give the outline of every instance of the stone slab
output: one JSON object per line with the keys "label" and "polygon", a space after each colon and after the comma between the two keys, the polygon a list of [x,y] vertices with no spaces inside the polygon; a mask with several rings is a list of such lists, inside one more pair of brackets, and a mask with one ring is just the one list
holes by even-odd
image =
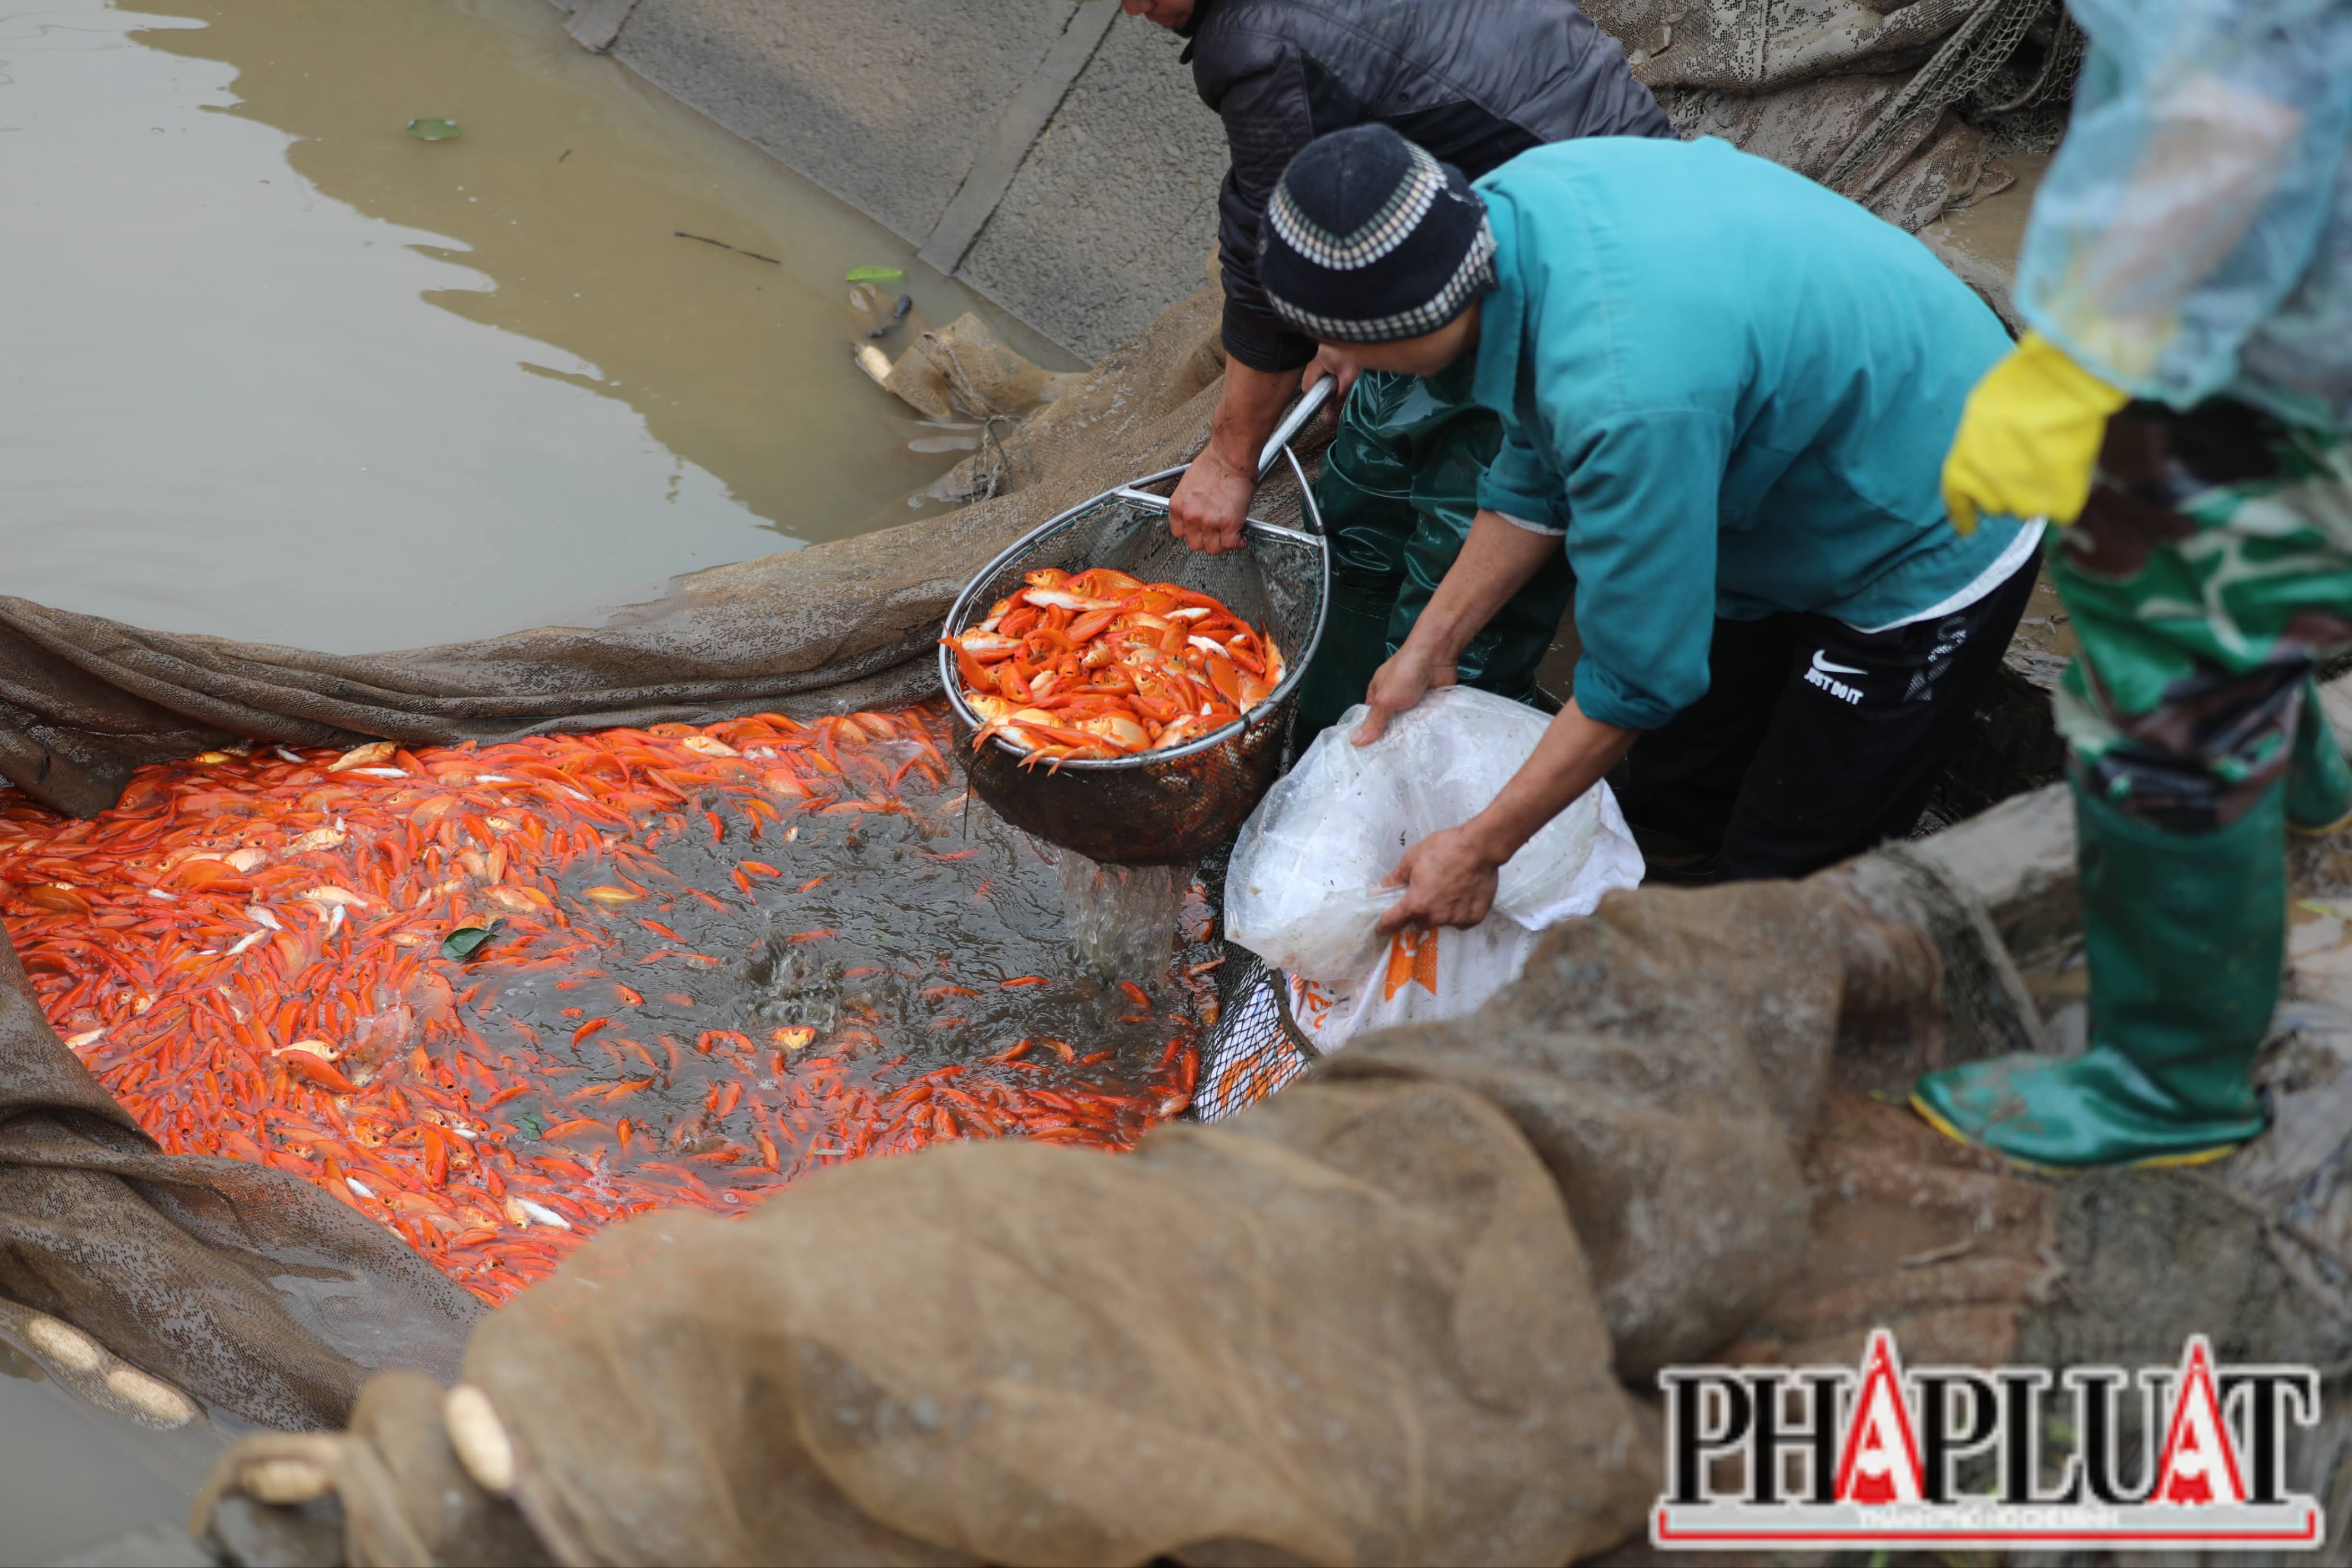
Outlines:
{"label": "stone slab", "polygon": [[1023,161],[1004,196],[964,258],[960,277],[1091,362],[1141,331],[1168,307],[1202,287],[1216,236],[1216,199],[1228,160],[1222,123],[1199,100],[1189,68],[1178,64],[1182,41],[1139,18],[1122,17],[1113,26]]}
{"label": "stone slab", "polygon": [[1108,29],[1121,13],[1114,5],[1082,5],[1059,40],[1006,108],[981,148],[970,174],[920,252],[920,259],[942,272],[953,274],[1012,184],[1034,144],[1045,131],[1073,83],[1085,69]]}
{"label": "stone slab", "polygon": [[589,0],[588,4],[574,11],[565,29],[572,37],[591,52],[601,53],[608,51],[628,21],[640,0]]}
{"label": "stone slab", "polygon": [[555,0],[585,47],[607,48],[641,75],[919,245],[925,261],[955,275],[1053,341],[1089,362],[1143,331],[1163,310],[1199,288],[1216,237],[1215,197],[1227,162],[1221,122],[1200,103],[1176,37],[1153,24],[1121,16],[1115,0],[998,0],[985,7],[960,0]]}

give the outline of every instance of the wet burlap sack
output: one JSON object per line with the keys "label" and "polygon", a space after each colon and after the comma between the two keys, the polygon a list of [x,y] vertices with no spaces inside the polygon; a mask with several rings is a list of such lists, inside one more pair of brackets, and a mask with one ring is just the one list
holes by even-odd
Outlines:
{"label": "wet burlap sack", "polygon": [[1034,445],[1015,454],[1022,482],[940,518],[681,576],[666,599],[625,609],[601,627],[546,627],[471,642],[377,655],[335,656],[206,637],[155,632],[0,595],[0,775],[51,808],[85,816],[111,805],[135,766],[186,756],[237,737],[299,745],[351,744],[373,737],[413,743],[502,741],[533,733],[677,721],[701,723],[756,711],[837,712],[913,700],[936,691],[935,636],[951,599],[995,552],[1060,510],[1137,475],[1187,460],[1204,443],[1218,374],[1215,297],[1206,294],[1174,307],[1040,416]]}
{"label": "wet burlap sack", "polygon": [[[1118,1159],[1010,1141],[848,1166],[800,1184],[738,1222],[661,1213],[613,1228],[475,1330],[462,1375],[494,1409],[514,1471],[456,1461],[433,1387],[399,1376],[371,1384],[352,1433],[317,1448],[257,1436],[226,1457],[202,1505],[218,1530],[318,1541],[320,1512],[256,1504],[331,1489],[350,1563],[1563,1563],[1634,1531],[1656,1487],[1656,1437],[1620,1380],[1723,1345],[1802,1267],[1811,1200],[1800,1158],[1838,1039],[1934,1028],[1941,964],[1924,931],[1879,921],[1846,881],[1612,894],[1594,918],[1560,926],[1478,1020],[1372,1035],[1308,1080],[1214,1128],[1170,1124]],[[288,1489],[282,1459],[309,1454],[308,1487]]]}
{"label": "wet burlap sack", "polygon": [[1013,350],[977,315],[968,311],[940,329],[922,331],[891,368],[883,386],[934,420],[984,422],[984,439],[994,438],[993,421],[1015,419],[1042,404],[1053,402],[1086,378],[1084,373],[1050,373]]}

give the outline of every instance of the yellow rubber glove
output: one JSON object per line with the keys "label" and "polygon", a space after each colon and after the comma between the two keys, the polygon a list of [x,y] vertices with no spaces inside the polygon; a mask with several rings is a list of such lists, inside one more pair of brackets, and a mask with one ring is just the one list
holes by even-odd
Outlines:
{"label": "yellow rubber glove", "polygon": [[1973,533],[1980,515],[1987,512],[2072,524],[2086,504],[2108,417],[2129,401],[2129,395],[2092,375],[2037,332],[2029,332],[2008,356],[1998,362],[1971,392],[1942,472],[1942,492],[1950,520],[1962,535]]}

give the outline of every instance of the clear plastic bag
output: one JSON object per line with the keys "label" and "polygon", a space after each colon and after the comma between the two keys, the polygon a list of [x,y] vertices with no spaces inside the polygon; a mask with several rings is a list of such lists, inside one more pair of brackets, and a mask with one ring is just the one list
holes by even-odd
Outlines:
{"label": "clear plastic bag", "polygon": [[1395,720],[1379,742],[1359,748],[1350,740],[1366,710],[1360,705],[1321,734],[1244,823],[1233,854],[1226,886],[1226,933],[1290,977],[1295,1016],[1314,1038],[1337,1023],[1332,1041],[1367,1026],[1468,1012],[1518,973],[1537,931],[1592,910],[1608,890],[1638,885],[1643,866],[1608,785],[1599,784],[1532,837],[1502,868],[1495,909],[1477,929],[1430,937],[1427,954],[1378,935],[1375,922],[1401,892],[1380,887],[1410,846],[1484,809],[1533,752],[1549,721],[1524,705],[1465,687],[1438,689]]}

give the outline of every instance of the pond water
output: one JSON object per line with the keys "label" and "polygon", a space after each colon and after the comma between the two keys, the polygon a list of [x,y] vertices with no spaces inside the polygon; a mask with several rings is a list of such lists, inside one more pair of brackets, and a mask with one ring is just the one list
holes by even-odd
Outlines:
{"label": "pond water", "polygon": [[[132,11],[92,0],[0,1],[0,536],[12,595],[167,630],[201,631],[346,653],[410,647],[548,624],[597,624],[610,605],[656,595],[670,575],[919,516],[904,499],[956,460],[959,432],[926,426],[854,367],[844,275],[855,266],[901,267],[918,312],[882,345],[890,353],[976,303],[915,261],[905,242],[565,36],[545,0],[177,0]],[[1018,347],[1057,366],[1070,362],[999,317],[991,320]],[[404,129],[425,117],[457,121],[460,136],[428,142]]]}
{"label": "pond water", "polygon": [[0,1563],[39,1564],[131,1531],[181,1524],[225,1434],[205,1426],[157,1433],[92,1407],[48,1376],[36,1358],[0,1340]]}

